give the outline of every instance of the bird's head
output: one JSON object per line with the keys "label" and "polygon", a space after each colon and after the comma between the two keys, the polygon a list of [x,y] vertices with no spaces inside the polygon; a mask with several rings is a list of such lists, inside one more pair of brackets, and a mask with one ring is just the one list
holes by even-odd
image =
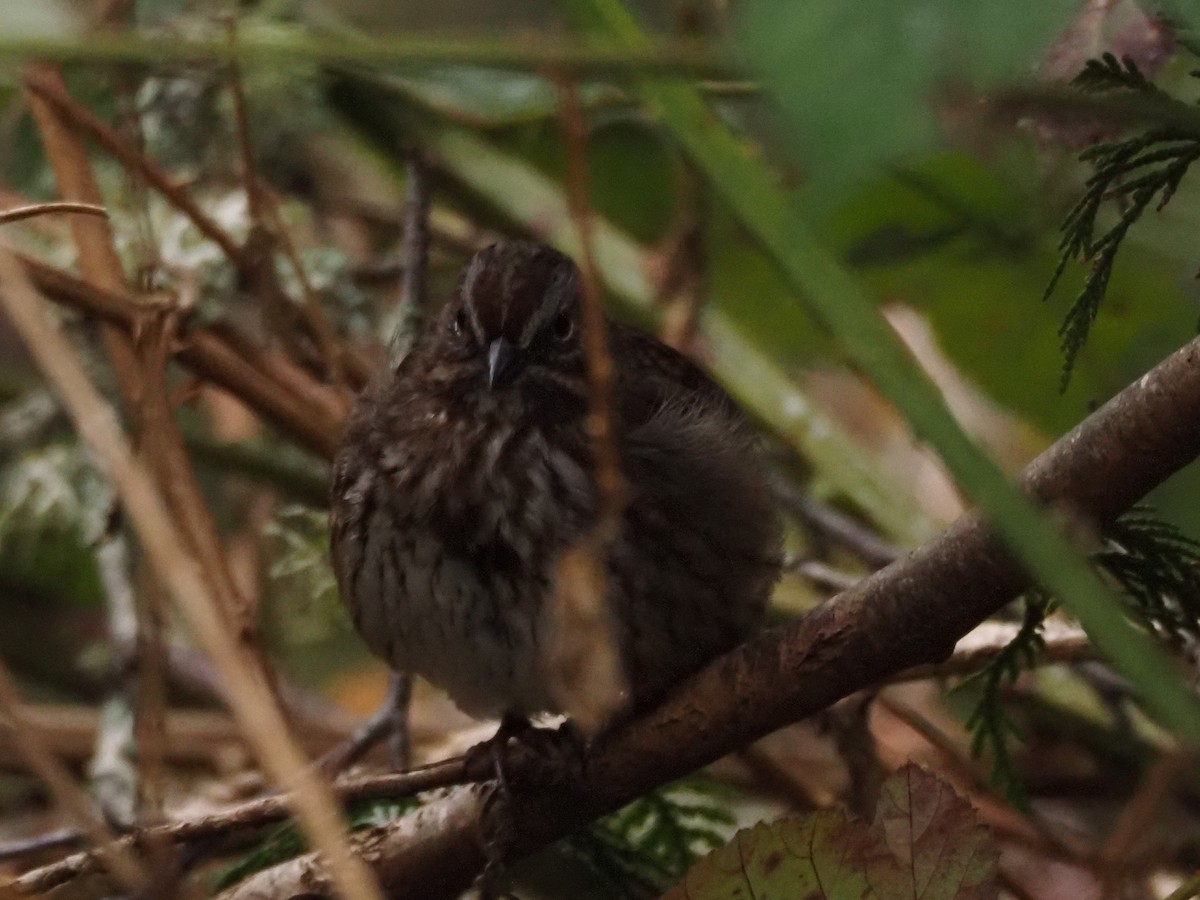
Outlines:
{"label": "bird's head", "polygon": [[454,295],[439,320],[439,343],[463,368],[467,377],[489,392],[503,392],[514,387],[547,390],[568,388],[573,392],[579,391],[584,374],[579,272],[570,258],[549,247],[528,242],[508,241],[496,243],[476,253],[462,270]]}

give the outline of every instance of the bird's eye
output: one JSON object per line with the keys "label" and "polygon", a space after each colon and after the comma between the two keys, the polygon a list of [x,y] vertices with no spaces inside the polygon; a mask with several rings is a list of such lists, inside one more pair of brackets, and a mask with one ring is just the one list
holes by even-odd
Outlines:
{"label": "bird's eye", "polygon": [[567,312],[562,312],[557,315],[551,325],[552,333],[556,340],[563,342],[567,341],[573,336],[575,329],[575,322],[573,317]]}
{"label": "bird's eye", "polygon": [[459,309],[452,320],[452,329],[455,334],[460,336],[466,333],[469,324],[467,315],[464,309]]}

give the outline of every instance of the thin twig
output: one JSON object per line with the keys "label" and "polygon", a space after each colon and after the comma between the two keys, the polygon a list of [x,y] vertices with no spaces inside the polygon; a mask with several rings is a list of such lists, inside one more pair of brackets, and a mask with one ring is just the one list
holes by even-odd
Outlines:
{"label": "thin twig", "polygon": [[428,262],[430,193],[428,176],[425,165],[416,150],[408,152],[405,164],[405,200],[403,212],[403,265],[398,306],[399,319],[389,351],[393,365],[398,363],[412,347],[425,321],[427,310],[426,282]]}
{"label": "thin twig", "polygon": [[[1015,639],[1020,625],[997,622],[985,622],[974,629],[959,641],[952,655],[942,662],[914,667],[896,674],[889,682],[894,683],[932,678],[972,674],[986,666]],[[1039,651],[1035,665],[1039,666],[1095,660],[1099,654],[1084,631],[1077,626],[1055,619],[1050,619],[1044,624],[1042,634],[1045,645]]]}
{"label": "thin twig", "polygon": [[705,217],[701,214],[705,193],[695,168],[687,161],[681,165],[676,187],[678,196],[672,222],[665,238],[661,241],[656,255],[661,261],[655,283],[656,298],[664,310],[661,336],[664,342],[682,353],[689,354],[694,350],[700,318],[706,299],[704,227]]}
{"label": "thin twig", "polygon": [[24,85],[32,97],[42,100],[54,108],[56,113],[91,137],[129,170],[139,173],[146,182],[188,218],[199,231],[219,246],[224,254],[240,268],[243,261],[243,251],[237,241],[196,203],[184,188],[178,185],[150,159],[131,146],[110,127],[72,98],[59,78],[51,77],[44,69],[31,69],[25,74]]}
{"label": "thin twig", "polygon": [[796,779],[786,767],[782,765],[760,744],[751,744],[737,752],[736,756],[751,772],[756,780],[773,794],[783,797],[795,813],[808,813],[820,808],[820,804],[806,785]]}
{"label": "thin twig", "polygon": [[224,16],[231,52],[228,70],[238,148],[251,228],[240,260],[234,259],[244,277],[260,296],[282,339],[298,359],[308,355],[302,341],[296,341],[296,310],[279,282],[274,253],[277,246],[282,244],[301,284],[304,295],[303,311],[330,380],[340,387],[342,382],[340,357],[333,330],[325,317],[274,201],[260,177],[255,163],[244,84],[236,52],[238,39],[236,19],[231,16]]}
{"label": "thin twig", "polygon": [[138,644],[137,651],[140,678],[137,713],[135,719],[135,742],[138,749],[137,761],[141,780],[141,807],[139,821],[144,824],[155,824],[161,821],[163,812],[167,739],[167,678],[168,656],[162,600],[157,591],[143,591],[136,595],[138,623]]}
{"label": "thin twig", "polygon": [[0,225],[7,224],[43,215],[64,213],[94,215],[104,218],[108,218],[108,212],[106,208],[97,204],[77,202],[48,202],[12,208],[0,212]]}
{"label": "thin twig", "polygon": [[616,439],[613,409],[615,369],[608,345],[607,325],[604,314],[593,247],[593,216],[588,195],[585,156],[586,133],[575,85],[570,81],[560,80],[560,119],[567,147],[567,184],[571,214],[580,246],[584,346],[587,363],[590,400],[587,428],[596,457],[595,477],[599,499],[599,519],[597,530],[603,542],[611,541],[619,529],[620,518],[627,500],[627,489],[621,471]]}
{"label": "thin twig", "polygon": [[77,829],[63,828],[27,839],[9,842],[0,846],[0,863],[18,860],[28,856],[55,850],[77,848],[82,842],[82,836]]}
{"label": "thin twig", "polygon": [[143,324],[141,337],[144,389],[145,442],[150,468],[155,472],[162,494],[190,554],[200,565],[206,582],[239,642],[258,668],[263,668],[263,651],[258,612],[238,587],[232,575],[218,529],[201,490],[167,394],[166,363],[176,319],[168,313]]}
{"label": "thin twig", "polygon": [[861,580],[864,575],[842,571],[818,560],[785,555],[782,562],[783,571],[793,573],[806,579],[820,587],[830,588],[835,593],[848,589]]}
{"label": "thin twig", "polygon": [[66,816],[73,820],[97,850],[103,865],[110,870],[119,882],[136,893],[147,883],[147,876],[138,860],[127,847],[113,843],[114,837],[94,809],[89,799],[57,757],[46,747],[40,735],[23,713],[21,700],[4,665],[0,662],[0,724],[6,726],[29,766],[43,780],[58,806]]}
{"label": "thin twig", "polygon": [[[332,388],[313,379],[310,374],[285,354],[266,350],[226,322],[218,322],[212,326],[212,331],[220,335],[258,368],[278,383],[286,387],[315,410],[320,410],[326,421],[340,423],[346,411],[346,403]],[[263,302],[277,305],[287,301],[273,275],[273,262],[270,270],[264,268],[258,288],[276,299]],[[297,335],[293,331],[290,343],[293,353],[304,354]],[[289,323],[276,316],[278,328],[289,329]],[[292,318],[289,312],[283,318]]]}
{"label": "thin twig", "polygon": [[228,66],[229,76],[229,87],[232,99],[238,147],[242,168],[242,176],[247,198],[249,217],[254,224],[261,225],[264,221],[264,215],[261,186],[253,159],[244,88],[237,52],[238,40],[236,18],[227,14],[222,17],[226,30],[231,52]]}
{"label": "thin twig", "polygon": [[[330,415],[325,405],[316,401],[320,387],[302,372],[286,382],[276,377],[275,371],[264,371],[260,360],[270,355],[264,348],[227,326],[221,329],[197,328],[189,332],[172,348],[177,358],[197,374],[224,388],[305,447],[326,459],[332,458],[341,421]],[[167,308],[167,304],[138,304],[122,290],[98,287],[70,273],[22,254],[21,259],[34,283],[50,298],[64,305],[113,325],[129,335],[141,329],[146,314]],[[297,386],[307,377],[310,390],[300,393]]]}
{"label": "thin twig", "polygon": [[[101,207],[103,199],[93,176],[83,143],[64,120],[61,110],[32,91],[28,97],[30,109],[38,129],[47,158],[53,170],[59,193],[65,200]],[[92,216],[72,216],[69,220],[73,240],[78,252],[79,266],[86,280],[104,289],[122,291],[126,287],[120,259],[115,253],[112,231],[107,218]],[[124,404],[130,412],[137,410],[140,393],[138,369],[130,338],[118,328],[102,322],[101,333]],[[28,67],[25,77],[52,92],[65,92],[65,84],[58,71],[47,64]]]}
{"label": "thin twig", "polygon": [[848,550],[874,569],[883,567],[900,557],[904,551],[884,540],[856,520],[837,510],[819,502],[787,479],[776,476],[772,484],[776,497],[785,511]]}
{"label": "thin twig", "polygon": [[[309,328],[315,337],[329,381],[337,388],[341,396],[351,389],[346,382],[346,363],[353,365],[354,357],[344,354],[333,327],[321,306],[320,298],[309,277],[295,244],[281,214],[279,199],[271,192],[261,188],[260,201],[265,208],[276,240],[292,268],[299,282],[304,301],[303,308]],[[347,411],[347,405],[342,403],[342,415]],[[360,381],[365,373],[358,372]]]}
{"label": "thin twig", "polygon": [[1143,776],[1136,792],[1122,810],[1115,826],[1098,855],[1098,863],[1111,893],[1105,895],[1117,896],[1117,887],[1140,868],[1134,856],[1137,845],[1153,832],[1152,825],[1157,819],[1163,802],[1182,774],[1192,766],[1195,759],[1185,752],[1167,752],[1152,764]]}
{"label": "thin twig", "polygon": [[[244,803],[220,812],[184,821],[133,832],[121,840],[121,844],[134,848],[150,838],[182,845],[192,844],[247,831],[286,820],[293,814],[288,802],[279,796],[270,796]],[[414,796],[423,792],[472,782],[464,756],[448,760],[408,772],[349,779],[332,784],[331,789],[341,804],[373,800],[395,800]],[[41,868],[19,879],[18,883],[23,890],[39,894],[50,890],[91,869],[94,865],[93,852],[79,854]],[[66,833],[58,836],[65,841]],[[482,774],[490,778],[490,771]]]}
{"label": "thin twig", "polygon": [[603,561],[618,534],[627,497],[616,440],[613,406],[615,371],[608,345],[608,328],[603,311],[592,244],[593,224],[587,188],[584,125],[574,84],[561,78],[559,114],[567,148],[567,179],[571,218],[577,236],[581,261],[582,335],[590,400],[585,424],[593,457],[592,475],[598,499],[596,520],[590,532],[564,551],[556,562],[552,597],[544,615],[547,622],[545,652],[548,690],[560,707],[584,733],[595,733],[625,702],[628,686],[619,653],[616,626],[608,605],[607,574]]}
{"label": "thin twig", "polygon": [[155,573],[169,590],[195,634],[213,658],[229,686],[232,707],[266,770],[287,790],[303,830],[326,859],[338,890],[352,900],[382,897],[370,871],[349,852],[337,811],[327,786],[309,768],[261,679],[253,672],[221,620],[218,607],[145,470],[131,454],[111,408],[93,386],[67,342],[46,320],[39,298],[14,257],[6,251],[0,252],[0,291],[12,321],[41,367],[56,387],[82,438],[90,445],[114,483]]}
{"label": "thin twig", "polygon": [[1006,834],[1045,855],[1076,863],[1080,862],[1080,854],[1061,840],[1056,832],[1039,818],[1025,814],[1016,809],[988,783],[986,777],[953,739],[924,715],[907,704],[886,693],[880,693],[877,698],[879,706],[916,733],[937,752],[948,772],[953,773],[975,793],[988,799],[1011,816],[1019,825],[1005,828]]}

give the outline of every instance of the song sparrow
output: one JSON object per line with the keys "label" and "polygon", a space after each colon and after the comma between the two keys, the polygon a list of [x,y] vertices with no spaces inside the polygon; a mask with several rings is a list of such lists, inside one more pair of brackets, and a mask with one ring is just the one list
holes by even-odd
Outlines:
{"label": "song sparrow", "polygon": [[[477,717],[558,711],[545,677],[545,605],[552,589],[556,558],[591,528],[597,514],[592,451],[585,426],[589,400],[583,347],[578,270],[568,257],[540,244],[504,241],[477,253],[461,273],[455,293],[438,319],[400,364],[365,390],[350,417],[335,465],[332,489],[332,557],[342,595],[366,643],[396,669],[416,672],[446,691],[462,710]],[[607,334],[615,369],[615,431],[629,495],[619,532],[603,559],[615,638],[633,703],[648,699],[743,638],[760,617],[777,572],[781,529],[759,463],[752,429],[727,395],[686,358],[645,334],[611,323]]]}

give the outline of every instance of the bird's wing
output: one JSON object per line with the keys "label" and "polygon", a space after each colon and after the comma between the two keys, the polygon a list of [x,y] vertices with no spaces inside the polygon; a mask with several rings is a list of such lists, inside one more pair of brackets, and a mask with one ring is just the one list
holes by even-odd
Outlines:
{"label": "bird's wing", "polygon": [[742,413],[726,392],[700,368],[685,356],[655,339],[634,329],[615,324],[610,327],[611,350],[617,361],[615,391],[618,413],[625,434],[635,430],[662,412],[665,406],[688,407],[697,410],[709,410],[727,420],[727,425],[736,430],[749,427]]}

